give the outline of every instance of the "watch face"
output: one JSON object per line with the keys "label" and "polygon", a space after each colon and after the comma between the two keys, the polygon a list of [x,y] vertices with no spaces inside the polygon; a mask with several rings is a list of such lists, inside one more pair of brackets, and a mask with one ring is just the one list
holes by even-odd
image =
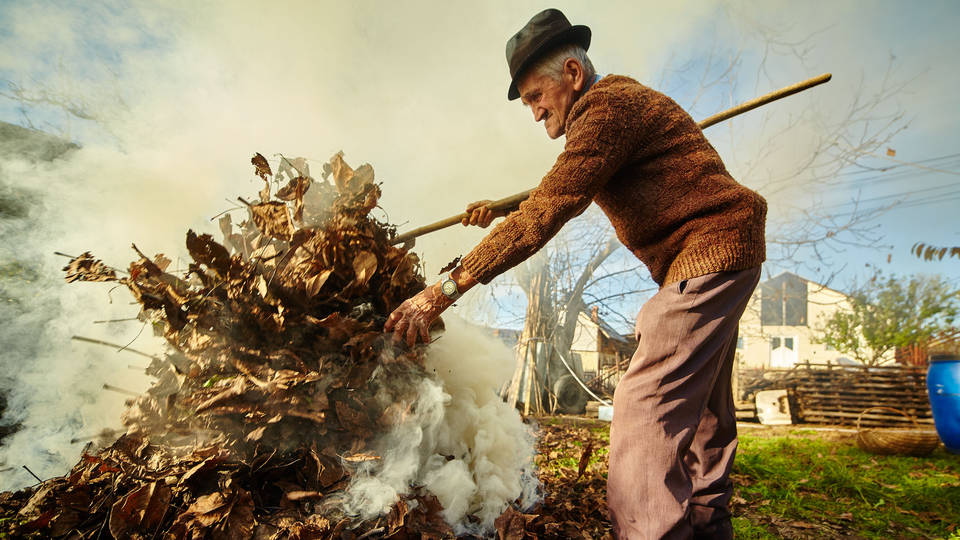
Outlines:
{"label": "watch face", "polygon": [[455,281],[451,280],[447,280],[442,283],[442,290],[444,294],[448,296],[452,296],[457,294],[457,285]]}

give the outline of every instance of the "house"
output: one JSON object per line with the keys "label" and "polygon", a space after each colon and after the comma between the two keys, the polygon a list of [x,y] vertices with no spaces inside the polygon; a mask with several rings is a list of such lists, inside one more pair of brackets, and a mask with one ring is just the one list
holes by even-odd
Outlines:
{"label": "house", "polygon": [[632,335],[624,337],[599,317],[598,307],[594,306],[589,313],[582,311],[579,315],[571,346],[571,352],[579,357],[585,382],[592,380],[606,368],[621,366],[621,370],[625,369],[637,346],[636,340]]}
{"label": "house", "polygon": [[760,283],[752,296],[740,322],[737,352],[740,369],[771,368],[790,368],[797,364],[855,364],[854,360],[824,344],[816,342],[817,330],[837,310],[850,308],[848,295],[789,272],[783,272],[775,277]]}
{"label": "house", "polygon": [[[601,373],[605,373],[605,385],[614,385],[619,378],[619,372],[626,369],[637,346],[637,341],[633,335],[622,335],[600,317],[598,308],[594,306],[590,312],[583,311],[579,313],[571,344],[571,367],[583,381],[588,383],[595,380]],[[511,347],[516,347],[523,333],[519,330],[494,328],[485,328],[486,332]]]}

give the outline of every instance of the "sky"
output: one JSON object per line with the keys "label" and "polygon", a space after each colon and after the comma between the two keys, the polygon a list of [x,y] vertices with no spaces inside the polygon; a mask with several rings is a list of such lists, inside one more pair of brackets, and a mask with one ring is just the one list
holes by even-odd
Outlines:
{"label": "sky", "polygon": [[[0,0],[0,120],[57,134],[82,146],[70,159],[52,164],[0,163],[0,188],[24,190],[36,204],[28,225],[2,229],[10,236],[0,256],[34,261],[46,285],[23,293],[36,295],[32,324],[46,324],[54,341],[78,334],[127,343],[151,352],[161,345],[138,326],[96,325],[91,321],[136,315],[123,299],[92,286],[62,284],[59,269],[65,262],[52,251],[76,254],[88,250],[119,268],[135,257],[131,242],[149,254],[163,252],[181,264],[187,228],[219,234],[212,216],[236,206],[236,196],[252,197],[260,188],[249,159],[257,151],[276,164],[280,155],[308,157],[315,170],[341,149],[350,165],[372,164],[384,192],[376,216],[405,230],[457,214],[471,201],[500,198],[535,186],[562,149],[563,140],[552,141],[519,102],[506,100],[509,77],[504,54],[505,41],[539,10],[558,6],[573,23],[592,27],[591,59],[601,74],[626,74],[673,97],[698,120],[769,91],[829,71],[833,81],[704,131],[736,179],[769,200],[767,238],[790,240],[824,236],[814,251],[804,243],[788,258],[772,245],[766,275],[788,270],[840,289],[880,268],[888,274],[938,273],[960,280],[960,261],[923,262],[909,254],[913,243],[960,246],[960,134],[956,90],[960,85],[960,4],[952,1],[726,2],[709,1],[633,2],[412,1],[408,2],[89,2]],[[486,232],[457,226],[422,238],[416,243],[430,277],[454,257],[467,253]],[[56,374],[34,365],[32,378],[47,382],[49,396],[61,395],[78,378],[98,379],[111,370],[132,389],[146,383],[105,364],[86,372],[89,352],[74,344],[68,353],[87,360]],[[884,208],[900,201],[852,231],[844,228],[849,212]],[[75,419],[83,427],[110,425],[99,407]],[[4,366],[36,361],[8,355]],[[638,296],[623,310],[635,313],[643,298]],[[46,351],[51,361],[63,357],[63,348]],[[870,152],[847,162],[852,148]],[[77,391],[97,394],[95,385]]]}
{"label": "sky", "polygon": [[[504,41],[544,4],[524,2],[281,3],[269,10],[256,3],[131,3],[5,2],[0,5],[0,78],[31,90],[70,96],[99,118],[97,123],[70,118],[55,107],[31,106],[0,98],[0,120],[33,126],[70,137],[90,150],[74,180],[84,185],[83,203],[102,203],[111,231],[81,223],[74,238],[62,239],[63,249],[105,248],[118,258],[132,239],[156,251],[181,252],[184,226],[213,227],[203,219],[231,206],[224,201],[253,188],[248,156],[258,151],[276,160],[277,154],[306,156],[320,163],[341,149],[350,163],[371,162],[384,184],[383,216],[404,230],[460,212],[468,201],[505,196],[536,185],[563,145],[549,139],[519,103],[503,99],[508,78],[503,51]],[[952,100],[958,82],[956,25],[960,10],[954,2],[839,2],[826,11],[817,3],[675,2],[664,4],[559,2],[570,20],[593,28],[592,58],[601,73],[625,73],[672,96],[699,119],[751,97],[824,72],[835,74],[829,84],[706,131],[738,180],[768,197],[772,222],[812,202],[835,214],[851,210],[850,200],[860,197],[862,209],[893,201],[916,190],[913,200],[871,222],[880,250],[830,254],[830,267],[851,279],[865,260],[899,273],[934,272],[959,275],[956,262],[920,264],[908,252],[916,240],[945,246],[960,244],[960,230],[946,218],[957,207],[957,108]],[[901,113],[903,130],[861,163],[884,171],[848,171],[832,186],[805,193],[801,176],[788,192],[763,193],[764,177],[803,161],[825,132],[848,113],[859,87],[862,101],[881,91],[884,81],[896,91],[870,113],[879,116]],[[430,270],[471,249],[484,231],[456,229],[422,239],[418,245]],[[732,83],[703,88],[702,79],[718,72],[736,57]],[[806,116],[806,123],[785,127],[783,123]],[[939,173],[902,162],[951,171]],[[886,147],[896,150],[895,161],[886,157]]]}

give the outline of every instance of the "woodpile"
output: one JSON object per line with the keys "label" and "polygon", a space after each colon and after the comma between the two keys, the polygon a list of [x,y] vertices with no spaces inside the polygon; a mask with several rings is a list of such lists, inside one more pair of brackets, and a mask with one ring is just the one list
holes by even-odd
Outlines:
{"label": "woodpile", "polygon": [[[874,407],[889,407],[901,410],[922,425],[933,425],[925,380],[927,368],[920,366],[842,366],[830,364],[803,364],[790,369],[772,369],[741,375],[741,387],[747,396],[761,390],[786,388],[789,392],[791,409],[798,422],[854,426],[863,411]],[[890,412],[872,411],[862,416],[861,426],[892,427],[913,425],[907,417]]]}

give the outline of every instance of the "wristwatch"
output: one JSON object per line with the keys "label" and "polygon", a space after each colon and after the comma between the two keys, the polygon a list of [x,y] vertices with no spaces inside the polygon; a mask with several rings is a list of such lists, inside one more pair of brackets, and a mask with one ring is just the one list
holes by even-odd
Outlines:
{"label": "wristwatch", "polygon": [[461,295],[458,289],[457,282],[453,279],[451,274],[448,274],[441,282],[441,292],[447,297],[452,300],[457,300]]}

